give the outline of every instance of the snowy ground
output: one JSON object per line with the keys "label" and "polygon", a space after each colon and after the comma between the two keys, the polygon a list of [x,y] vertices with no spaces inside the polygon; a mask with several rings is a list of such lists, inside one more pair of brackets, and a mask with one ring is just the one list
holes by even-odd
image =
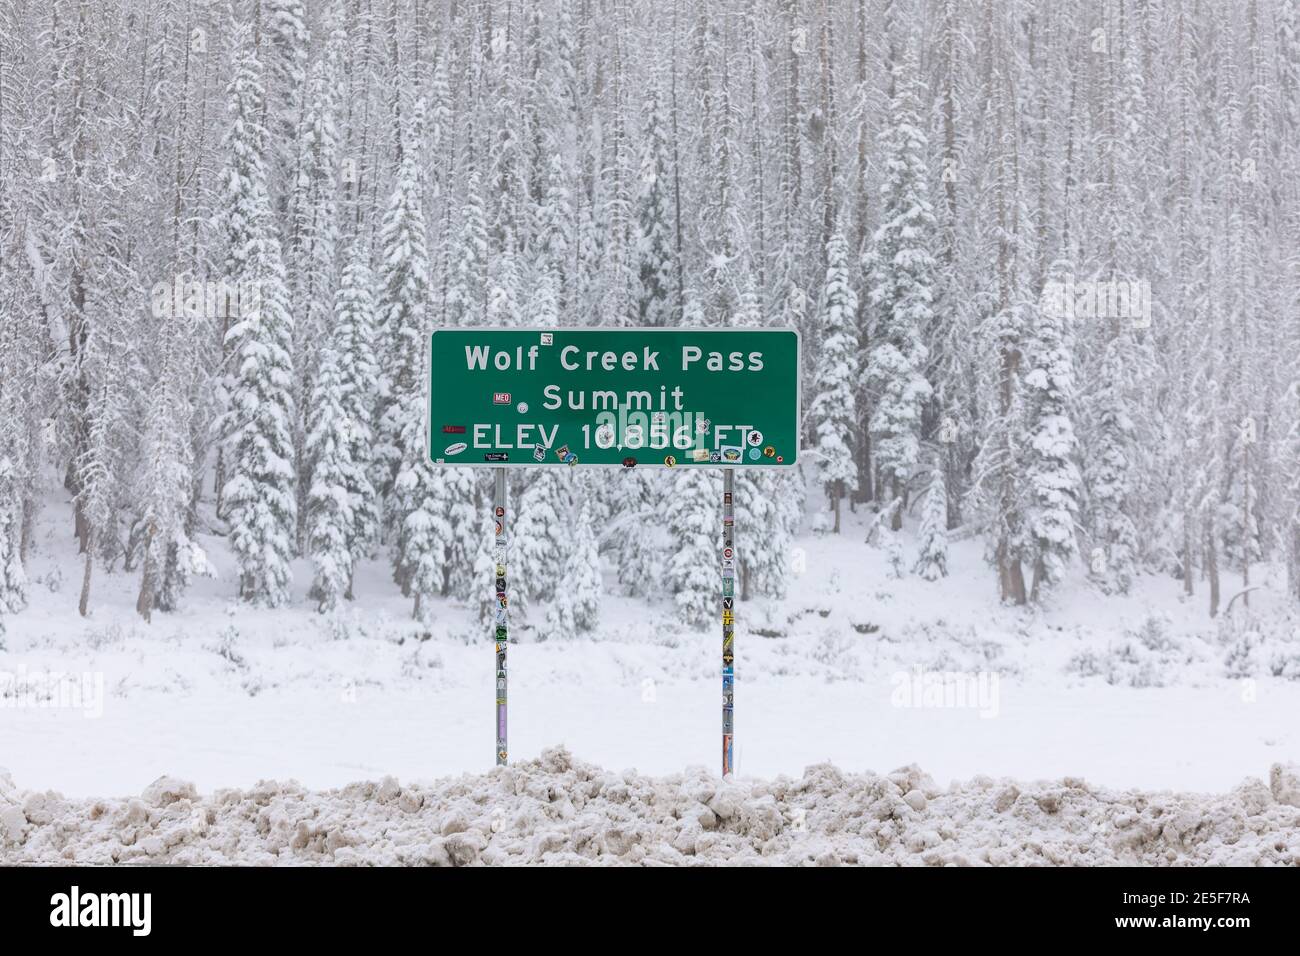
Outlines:
{"label": "snowy ground", "polygon": [[164,777],[130,800],[66,800],[53,793],[22,793],[0,775],[0,863],[371,864],[743,864],[1064,865],[1145,864],[1300,865],[1300,766],[1275,767],[1268,783],[1252,780],[1221,796],[1105,790],[1075,778],[1031,784],[981,777],[943,789],[914,765],[883,776],[846,774],[828,763],[810,767],[798,778],[720,780],[705,767],[663,777],[608,772],[556,749],[512,767],[404,787],[394,777],[322,792],[267,780],[245,790],[221,790],[200,798],[192,783]]}
{"label": "snowy ground", "polygon": [[[737,792],[753,802],[781,785],[761,781],[819,764],[812,793],[831,775],[919,765],[942,787],[980,777],[1085,779],[1093,787],[1223,793],[1300,756],[1300,640],[1274,582],[1258,567],[1249,620],[1235,610],[1232,624],[1208,622],[1202,593],[1184,603],[1178,581],[1147,577],[1129,598],[1100,601],[1078,580],[1039,613],[1000,608],[977,542],[954,544],[950,580],[889,579],[882,554],[866,545],[856,520],[842,537],[801,537],[806,567],[782,605],[741,604],[737,620]],[[133,611],[136,576],[98,574],[88,620],[75,613],[79,573],[61,525],[49,524],[31,567],[32,605],[9,623],[0,651],[0,760],[17,787],[81,798],[135,794],[165,773],[193,782],[219,817],[217,789],[292,779],[313,792],[392,775],[413,783],[489,769],[493,759],[493,659],[491,643],[462,607],[445,602],[427,632],[416,626],[378,563],[359,582],[360,605],[333,620],[314,614],[304,595],[295,607],[269,613],[233,604],[233,570],[218,541],[208,539],[221,578],[195,584],[183,614],[158,616],[147,626]],[[689,633],[673,622],[668,603],[611,596],[598,639],[511,645],[510,658],[511,763],[533,760],[556,745],[611,771],[635,767],[641,786],[673,788],[683,767],[717,768],[720,745],[719,629]],[[362,789],[281,797],[302,811],[351,815]],[[895,844],[825,843],[843,858],[910,852],[902,828]],[[1101,797],[1066,787],[1087,826],[1112,827]],[[507,787],[498,774],[471,784],[440,783],[425,795]],[[969,783],[943,812],[961,817],[960,803],[993,799]],[[962,701],[931,695],[939,682],[984,693]],[[775,855],[804,854],[803,843],[782,842]],[[868,776],[851,785],[875,793],[883,784]],[[1295,825],[1279,810],[1266,826]],[[736,832],[758,853],[767,842]],[[1246,799],[1231,795],[1209,800],[1215,807]],[[1161,797],[1186,810],[1190,797]],[[304,592],[310,569],[302,565],[297,577]],[[682,786],[705,786],[695,773]]]}

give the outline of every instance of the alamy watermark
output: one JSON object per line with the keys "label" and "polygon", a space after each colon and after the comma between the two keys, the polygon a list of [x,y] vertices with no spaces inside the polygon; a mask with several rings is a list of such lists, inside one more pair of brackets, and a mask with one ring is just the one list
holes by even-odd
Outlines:
{"label": "alamy watermark", "polygon": [[261,286],[259,282],[245,281],[187,279],[179,274],[170,282],[160,281],[151,288],[151,305],[154,318],[218,319],[223,318],[238,319],[258,315],[262,304]]}
{"label": "alamy watermark", "polygon": [[50,897],[51,910],[49,920],[51,926],[68,928],[87,927],[114,927],[129,928],[136,937],[149,936],[151,931],[151,893],[127,892],[118,893],[100,892],[82,892],[78,885],[72,885],[68,893],[56,893]]}
{"label": "alamy watermark", "polygon": [[917,668],[910,672],[904,671],[894,672],[890,681],[894,688],[891,694],[891,705],[900,708],[935,709],[977,709],[980,717],[986,719],[996,718],[1000,713],[999,673],[987,671],[971,672],[931,671]]}
{"label": "alamy watermark", "polygon": [[103,716],[104,696],[104,672],[85,672],[78,674],[53,671],[29,671],[21,665],[17,672],[0,671],[0,709],[17,708],[80,710],[85,718],[97,719]]}
{"label": "alamy watermark", "polygon": [[1100,280],[1094,279],[1078,280],[1071,275],[1063,280],[1049,280],[1044,285],[1040,303],[1043,312],[1054,317],[1068,320],[1085,319],[1111,319],[1128,321],[1134,329],[1150,328],[1152,320],[1152,299],[1150,283],[1145,280],[1116,279]]}

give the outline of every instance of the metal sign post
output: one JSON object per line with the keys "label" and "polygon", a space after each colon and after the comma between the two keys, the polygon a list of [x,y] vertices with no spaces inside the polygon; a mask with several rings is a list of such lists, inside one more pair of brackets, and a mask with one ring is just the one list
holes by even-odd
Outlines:
{"label": "metal sign post", "polygon": [[508,618],[506,584],[506,541],[507,472],[505,468],[496,468],[493,473],[494,483],[493,508],[495,527],[494,569],[496,601],[494,617],[494,635],[496,666],[496,765],[505,766],[508,758],[507,740],[507,668]]}
{"label": "metal sign post", "polygon": [[722,682],[723,696],[722,719],[722,773],[724,777],[734,772],[734,638],[735,572],[734,515],[734,468],[724,468],[722,559]]}

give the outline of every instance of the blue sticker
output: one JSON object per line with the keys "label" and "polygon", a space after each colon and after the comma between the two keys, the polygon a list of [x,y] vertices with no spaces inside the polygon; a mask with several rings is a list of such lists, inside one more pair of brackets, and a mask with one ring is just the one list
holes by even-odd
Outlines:
{"label": "blue sticker", "polygon": [[756,448],[750,448],[748,453],[751,460],[758,460],[762,454],[760,449]]}

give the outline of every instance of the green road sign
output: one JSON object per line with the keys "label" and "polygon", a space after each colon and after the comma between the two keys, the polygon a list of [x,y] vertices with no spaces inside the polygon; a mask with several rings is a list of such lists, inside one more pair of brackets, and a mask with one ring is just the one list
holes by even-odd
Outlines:
{"label": "green road sign", "polygon": [[434,464],[469,466],[557,465],[785,467],[797,462],[800,423],[799,338],[794,329],[456,329],[438,329],[430,338],[428,456]]}

